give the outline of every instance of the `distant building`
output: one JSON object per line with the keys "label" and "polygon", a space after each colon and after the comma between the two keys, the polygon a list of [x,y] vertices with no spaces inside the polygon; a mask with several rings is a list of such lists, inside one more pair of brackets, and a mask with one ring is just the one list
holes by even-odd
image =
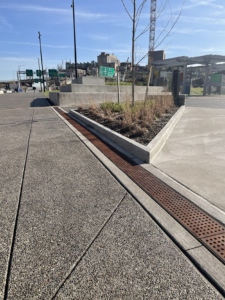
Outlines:
{"label": "distant building", "polygon": [[109,54],[105,54],[107,53],[103,52],[97,57],[98,59],[98,66],[103,66],[105,67],[114,68],[116,72],[118,66],[120,66],[120,62],[116,56]]}
{"label": "distant building", "polygon": [[131,71],[132,69],[132,63],[130,62],[121,62],[120,64],[119,71],[122,72],[127,71]]}
{"label": "distant building", "polygon": [[66,69],[70,69],[71,63],[70,62],[66,62]]}
{"label": "distant building", "polygon": [[157,51],[153,51],[153,58],[150,60],[152,61],[165,60],[166,59],[166,55],[164,50],[159,50]]}

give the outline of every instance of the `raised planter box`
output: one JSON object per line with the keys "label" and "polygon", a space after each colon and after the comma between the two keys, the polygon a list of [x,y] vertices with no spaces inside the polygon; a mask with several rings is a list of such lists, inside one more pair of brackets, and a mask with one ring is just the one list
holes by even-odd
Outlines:
{"label": "raised planter box", "polygon": [[153,160],[159,153],[165,144],[166,141],[185,110],[185,106],[182,106],[175,114],[170,120],[167,124],[151,142],[146,146],[140,144],[106,127],[105,127],[98,123],[82,115],[74,110],[70,110],[69,113],[72,116],[77,120],[94,129],[112,141],[116,144],[137,157],[143,161],[150,164]]}

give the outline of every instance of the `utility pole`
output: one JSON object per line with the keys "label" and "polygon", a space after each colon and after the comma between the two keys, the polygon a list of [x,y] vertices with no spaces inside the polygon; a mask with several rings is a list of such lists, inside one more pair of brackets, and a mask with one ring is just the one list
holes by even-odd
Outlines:
{"label": "utility pole", "polygon": [[41,57],[42,71],[43,80],[44,92],[45,92],[44,76],[43,65],[42,53],[41,44],[41,36],[40,32],[38,32],[39,36],[38,39],[39,37],[40,47],[40,53]]}
{"label": "utility pole", "polygon": [[[40,81],[40,83],[41,93],[42,91],[41,78],[41,73],[39,77]],[[40,73],[41,72],[40,67],[40,62],[38,57],[38,64]]]}
{"label": "utility pole", "polygon": [[18,91],[20,88],[20,79],[21,81],[20,74],[20,67],[22,66],[26,66],[24,65],[20,65],[19,67],[18,65],[18,70],[17,74],[18,80]]}
{"label": "utility pole", "polygon": [[75,7],[74,0],[73,1],[73,2],[71,6],[73,9],[73,19],[74,35],[74,49],[75,65],[75,74],[76,78],[78,77],[77,72],[77,57],[76,42],[76,38],[75,23]]}

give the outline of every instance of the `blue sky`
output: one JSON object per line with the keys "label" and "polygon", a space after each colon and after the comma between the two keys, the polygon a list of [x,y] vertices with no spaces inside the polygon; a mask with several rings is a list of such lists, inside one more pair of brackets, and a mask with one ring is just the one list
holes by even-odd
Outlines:
{"label": "blue sky", "polygon": [[[72,0],[55,1],[47,0],[30,1],[26,0],[0,0],[0,80],[13,80],[19,65],[26,65],[20,70],[31,69],[36,70],[38,65],[37,59],[40,55],[38,35],[39,30],[42,35],[44,68],[54,68],[63,61],[74,61],[73,38],[73,24],[71,4]],[[97,56],[102,52],[113,53],[122,61],[126,61],[131,54],[132,23],[124,9],[121,0],[75,0],[76,14],[77,54],[78,62],[97,61]],[[182,14],[175,28],[176,32],[160,45],[159,50],[165,49],[167,58],[178,56],[193,56],[209,54],[225,55],[225,5],[224,0],[186,0]],[[149,33],[147,32],[138,39],[136,45],[136,60],[140,59],[147,52],[149,41]],[[150,0],[148,0],[144,8],[137,32],[139,33],[149,24]],[[171,14],[169,5],[164,12],[157,20],[156,39],[162,30]],[[179,13],[183,0],[170,0],[172,10],[175,18]],[[130,12],[132,12],[132,5],[131,0],[124,0]],[[143,0],[137,0],[138,5]],[[163,2],[158,0],[158,6]],[[143,63],[147,63],[146,59]]]}

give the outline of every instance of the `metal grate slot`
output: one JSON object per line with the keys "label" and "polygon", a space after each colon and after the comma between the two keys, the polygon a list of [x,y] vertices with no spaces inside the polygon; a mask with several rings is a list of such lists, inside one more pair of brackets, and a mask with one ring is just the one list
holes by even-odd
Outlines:
{"label": "metal grate slot", "polygon": [[207,246],[217,255],[219,255],[225,262],[225,234],[220,234],[211,237],[205,238],[202,239],[203,243]]}

